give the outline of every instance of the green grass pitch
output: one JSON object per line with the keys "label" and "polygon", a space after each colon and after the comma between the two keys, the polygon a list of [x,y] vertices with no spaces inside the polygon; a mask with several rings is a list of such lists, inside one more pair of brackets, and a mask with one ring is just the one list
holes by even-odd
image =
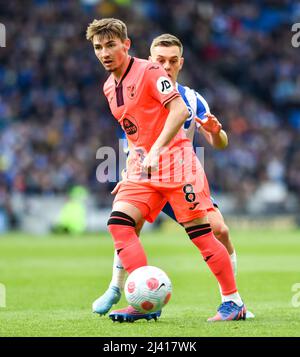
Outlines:
{"label": "green grass pitch", "polygon": [[[148,254],[149,264],[160,267],[167,272],[173,282],[173,293],[170,302],[164,309],[161,317],[157,322],[144,320],[133,323],[113,323],[107,316],[101,317],[91,313],[91,302],[105,290],[110,280],[113,247],[111,239],[105,232],[97,236],[77,237],[60,236],[39,238],[26,236],[17,233],[0,236],[0,282],[6,286],[6,308],[0,308],[0,336],[135,336],[157,337],[164,336],[188,337],[203,336],[300,336],[300,307],[292,307],[292,286],[300,281],[300,235],[298,230],[232,230],[232,235],[238,255],[238,286],[246,304],[256,315],[255,320],[209,324],[205,320],[214,314],[220,302],[218,288],[214,278],[206,266],[197,250],[185,235],[183,229],[172,223],[167,223],[161,230],[142,234],[143,243]],[[125,304],[124,296],[117,306],[122,308]]]}

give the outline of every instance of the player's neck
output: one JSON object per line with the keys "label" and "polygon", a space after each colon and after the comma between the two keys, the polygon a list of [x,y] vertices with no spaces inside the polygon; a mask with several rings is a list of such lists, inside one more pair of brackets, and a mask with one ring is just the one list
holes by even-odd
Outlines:
{"label": "player's neck", "polygon": [[113,72],[113,76],[117,83],[119,83],[119,82],[123,76],[123,75],[128,67],[130,62],[131,56],[128,55],[124,62],[123,63],[117,70]]}

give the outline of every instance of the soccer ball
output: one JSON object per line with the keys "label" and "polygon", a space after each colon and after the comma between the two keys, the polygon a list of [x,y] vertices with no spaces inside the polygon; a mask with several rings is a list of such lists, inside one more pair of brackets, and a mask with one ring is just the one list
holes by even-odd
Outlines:
{"label": "soccer ball", "polygon": [[153,266],[143,266],[133,271],[128,277],[125,284],[125,295],[129,304],[137,310],[143,313],[148,313],[160,310],[167,304],[170,299],[172,291],[172,284],[165,272],[158,268]]}

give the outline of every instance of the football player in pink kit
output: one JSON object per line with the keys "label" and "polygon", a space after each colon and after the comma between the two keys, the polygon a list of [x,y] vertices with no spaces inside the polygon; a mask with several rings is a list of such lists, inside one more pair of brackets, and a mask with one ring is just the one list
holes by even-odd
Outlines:
{"label": "football player in pink kit", "polygon": [[[107,98],[111,111],[126,133],[130,148],[130,158],[127,168],[127,178],[121,185],[115,199],[111,216],[108,222],[109,230],[114,241],[115,248],[125,269],[129,273],[141,266],[147,265],[147,259],[140,241],[135,231],[135,224],[144,218],[151,221],[151,214],[166,200],[171,204],[178,222],[182,224],[190,238],[200,252],[221,286],[223,302],[220,306],[216,315],[208,321],[217,321],[245,319],[246,309],[237,291],[236,284],[229,256],[225,248],[215,237],[208,222],[207,212],[212,206],[208,187],[203,169],[194,153],[190,142],[181,127],[189,115],[185,104],[162,67],[147,61],[129,56],[130,41],[127,36],[126,26],[122,21],[114,19],[94,20],[87,30],[87,39],[92,41],[97,58],[111,74],[104,86],[104,92]],[[132,312],[128,306],[124,311]]]}
{"label": "football player in pink kit", "polygon": [[[193,142],[195,131],[201,133],[212,146],[217,149],[223,149],[227,146],[228,140],[226,134],[217,118],[210,113],[208,104],[200,94],[193,90],[177,83],[177,78],[184,62],[183,53],[183,47],[181,41],[173,35],[169,34],[163,34],[153,39],[150,51],[151,55],[150,59],[161,64],[176,87],[184,100],[190,112],[190,116],[185,122],[183,126],[188,138]],[[106,314],[111,308],[115,304],[119,302],[126,278],[126,273],[116,252],[115,251],[112,272],[112,278],[108,288],[93,304],[93,311],[101,315]],[[235,275],[237,274],[237,262],[235,250],[229,236],[229,230],[217,205],[213,199],[213,207],[208,210],[208,218],[212,229],[217,239],[221,241],[229,253]],[[131,316],[127,311],[126,318],[137,320],[143,318],[150,319],[153,314],[136,313]],[[176,221],[176,218],[169,204],[166,204],[163,208],[163,212]],[[110,313],[109,318],[116,319],[124,317],[124,313],[118,309]],[[142,222],[137,222],[136,231],[138,236],[145,220],[140,221]],[[246,318],[254,318],[254,314],[247,310]],[[120,185],[120,181],[112,192],[114,195],[118,190]],[[128,151],[125,144],[124,150]]]}

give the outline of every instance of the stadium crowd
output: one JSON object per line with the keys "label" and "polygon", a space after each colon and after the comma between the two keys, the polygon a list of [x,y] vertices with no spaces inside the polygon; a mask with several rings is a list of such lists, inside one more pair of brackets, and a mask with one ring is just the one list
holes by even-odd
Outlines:
{"label": "stadium crowd", "polygon": [[83,0],[79,1],[15,0],[1,5],[1,22],[5,24],[7,33],[7,48],[0,48],[0,205],[9,211],[9,195],[14,192],[48,194],[65,192],[71,185],[78,184],[88,187],[98,197],[101,205],[108,203],[102,200],[115,184],[100,184],[96,178],[96,169],[99,164],[95,153],[100,146],[118,147],[114,137],[119,129],[109,112],[102,91],[102,85],[107,76],[99,65],[85,36],[86,25],[95,18],[106,17],[119,17],[129,25],[129,33],[132,40],[132,55],[147,58],[151,41],[156,35],[167,32],[173,33],[181,39],[184,45],[185,66],[180,78],[182,83],[195,89],[206,98],[212,111],[222,123],[229,136],[230,144],[227,150],[216,152],[205,146],[205,166],[213,191],[235,194],[243,210],[248,199],[265,183],[278,184],[300,198],[300,50],[291,45],[291,25],[300,21],[300,5],[290,0],[241,1],[115,0]]}

